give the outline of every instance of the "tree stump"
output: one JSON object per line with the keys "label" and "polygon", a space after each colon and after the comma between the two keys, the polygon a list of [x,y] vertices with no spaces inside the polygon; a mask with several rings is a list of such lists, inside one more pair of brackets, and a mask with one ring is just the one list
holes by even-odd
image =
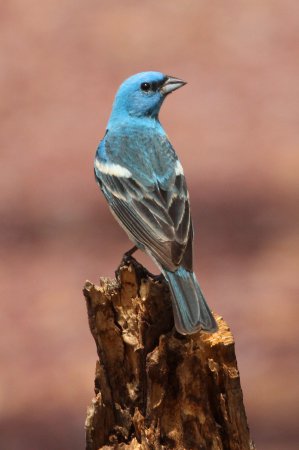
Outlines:
{"label": "tree stump", "polygon": [[170,294],[166,282],[157,279],[147,272],[133,257],[123,261],[116,274],[116,279],[101,278],[98,286],[87,281],[84,288],[90,329],[95,340],[99,359],[96,364],[95,383],[95,395],[87,412],[86,425],[86,450],[111,449],[160,449],[247,450],[255,448],[250,438],[244,406],[232,334],[222,317],[215,315],[219,329],[216,333],[210,334],[199,332],[190,336],[182,336],[174,330]]}

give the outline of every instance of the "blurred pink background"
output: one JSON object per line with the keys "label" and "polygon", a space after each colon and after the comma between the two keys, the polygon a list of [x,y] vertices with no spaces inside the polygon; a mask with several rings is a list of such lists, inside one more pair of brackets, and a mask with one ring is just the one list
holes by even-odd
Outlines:
{"label": "blurred pink background", "polygon": [[[96,350],[88,328],[85,306],[81,290],[86,278],[96,283],[100,276],[112,276],[124,251],[131,247],[127,237],[111,216],[93,178],[93,160],[96,148],[104,133],[116,89],[127,76],[143,70],[157,70],[186,79],[188,85],[167,99],[161,113],[161,120],[184,165],[191,196],[195,234],[196,271],[210,305],[228,321],[234,334],[245,403],[252,436],[259,450],[292,450],[298,448],[298,293],[298,232],[299,63],[298,50],[299,9],[296,1],[254,0],[249,2],[180,0],[162,1],[28,0],[11,0],[1,4],[1,166],[0,189],[1,292],[0,393],[0,448],[4,450],[78,450],[84,448],[84,424],[86,408],[92,398]],[[139,254],[138,258],[153,270],[153,264]]]}

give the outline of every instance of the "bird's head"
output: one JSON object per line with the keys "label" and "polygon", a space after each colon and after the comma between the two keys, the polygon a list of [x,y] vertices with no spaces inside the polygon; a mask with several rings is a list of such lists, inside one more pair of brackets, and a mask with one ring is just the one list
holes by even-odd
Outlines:
{"label": "bird's head", "polygon": [[166,96],[170,93],[186,84],[186,82],[174,77],[165,75],[159,72],[143,72],[132,76],[122,83],[116,95],[110,120],[117,119],[117,120],[124,119],[128,116],[137,117],[148,117],[157,118],[161,106]]}

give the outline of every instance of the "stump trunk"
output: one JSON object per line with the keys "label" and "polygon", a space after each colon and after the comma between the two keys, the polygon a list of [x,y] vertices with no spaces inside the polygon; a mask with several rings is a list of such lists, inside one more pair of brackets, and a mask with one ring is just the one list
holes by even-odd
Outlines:
{"label": "stump trunk", "polygon": [[84,288],[90,329],[96,343],[98,358],[95,376],[95,395],[88,410],[86,422],[86,450],[111,449],[159,449],[248,450],[255,449],[249,434],[234,346],[233,337],[228,326],[220,316],[215,315],[219,329],[216,333],[210,334],[199,332],[190,336],[182,336],[175,331],[169,289],[165,282],[152,277],[133,257],[121,263],[116,279],[101,278],[98,286],[87,282]]}

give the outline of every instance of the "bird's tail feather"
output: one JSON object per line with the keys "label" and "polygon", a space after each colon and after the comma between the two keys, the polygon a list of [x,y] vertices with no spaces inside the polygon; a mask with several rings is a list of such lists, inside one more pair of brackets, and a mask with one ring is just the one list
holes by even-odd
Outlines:
{"label": "bird's tail feather", "polygon": [[209,332],[213,332],[217,330],[217,324],[205,300],[198,283],[195,274],[181,267],[175,272],[163,270],[164,275],[169,284],[172,295],[175,324],[177,331],[182,334],[191,334],[201,329]]}

